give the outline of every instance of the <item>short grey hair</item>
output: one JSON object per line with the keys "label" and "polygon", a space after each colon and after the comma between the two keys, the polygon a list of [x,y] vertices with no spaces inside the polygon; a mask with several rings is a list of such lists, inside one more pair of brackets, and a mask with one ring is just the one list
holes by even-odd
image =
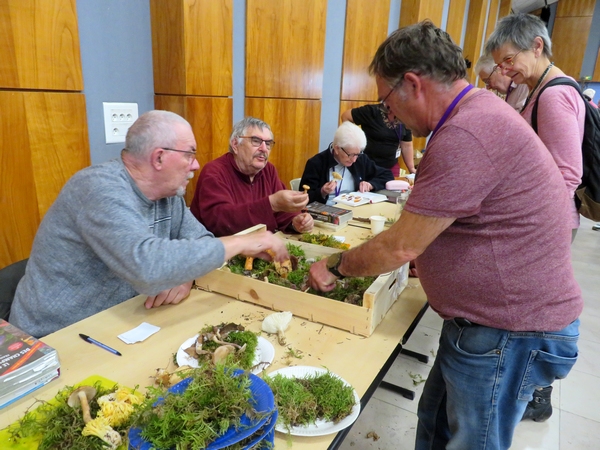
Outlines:
{"label": "short grey hair", "polygon": [[529,14],[520,13],[506,16],[499,21],[495,29],[490,36],[485,46],[485,53],[490,54],[506,44],[511,44],[520,51],[530,50],[536,37],[540,37],[543,42],[543,53],[548,59],[552,58],[552,45],[545,23],[539,18]]}
{"label": "short grey hair", "polygon": [[478,74],[483,71],[491,75],[495,66],[495,63],[491,55],[487,54],[483,54],[478,60],[474,67],[474,72],[477,76]]}
{"label": "short grey hair", "polygon": [[449,85],[458,80],[466,77],[466,64],[461,48],[454,43],[448,33],[435,26],[429,19],[419,23],[401,28],[392,33],[379,47],[369,67],[370,73],[384,79],[391,87],[398,86],[407,72],[412,72],[429,78],[442,84]]}
{"label": "short grey hair", "polygon": [[348,147],[353,148],[357,148],[362,152],[366,146],[367,140],[364,131],[359,127],[353,123],[348,121],[345,121],[339,126],[334,135],[333,144],[343,148]]}
{"label": "short grey hair", "polygon": [[177,114],[169,111],[159,110],[152,110],[141,115],[127,131],[124,151],[132,154],[136,156],[142,156],[149,153],[155,149],[161,147],[172,147],[176,145],[178,138],[178,129],[173,125],[186,125],[191,128],[189,122]]}
{"label": "short grey hair", "polygon": [[268,129],[270,132],[273,139],[273,133],[269,125],[265,122],[261,120],[254,117],[248,116],[243,119],[235,124],[232,131],[229,141],[229,152],[233,154],[233,149],[231,144],[235,138],[237,139],[239,144],[243,139],[239,136],[245,136],[249,128]]}

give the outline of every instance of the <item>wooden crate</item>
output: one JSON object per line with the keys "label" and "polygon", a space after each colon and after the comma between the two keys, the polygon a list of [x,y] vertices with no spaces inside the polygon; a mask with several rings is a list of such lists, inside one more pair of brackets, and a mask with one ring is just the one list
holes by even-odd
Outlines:
{"label": "wooden crate", "polygon": [[[277,311],[290,311],[296,316],[351,332],[363,336],[370,336],[408,283],[408,263],[389,274],[380,275],[364,294],[362,307],[271,284],[255,279],[220,269],[212,272],[196,280],[196,285],[202,289],[223,294],[239,300],[256,304]],[[292,242],[305,250],[307,257],[327,256],[340,251],[339,250],[301,242]],[[244,234],[262,229],[258,226],[240,233]]]}

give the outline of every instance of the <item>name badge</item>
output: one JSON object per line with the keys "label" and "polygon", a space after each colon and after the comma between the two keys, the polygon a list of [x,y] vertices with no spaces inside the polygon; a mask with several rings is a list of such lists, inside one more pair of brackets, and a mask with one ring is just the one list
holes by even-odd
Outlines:
{"label": "name badge", "polygon": [[395,157],[396,159],[400,157],[401,155],[401,148],[399,147],[398,146]]}

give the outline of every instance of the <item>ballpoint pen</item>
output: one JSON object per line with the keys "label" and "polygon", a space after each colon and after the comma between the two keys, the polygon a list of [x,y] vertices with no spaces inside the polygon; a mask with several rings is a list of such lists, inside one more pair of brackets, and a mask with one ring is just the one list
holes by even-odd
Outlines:
{"label": "ballpoint pen", "polygon": [[116,355],[121,356],[123,355],[118,351],[84,334],[79,334],[80,337],[85,341],[89,343],[94,344]]}

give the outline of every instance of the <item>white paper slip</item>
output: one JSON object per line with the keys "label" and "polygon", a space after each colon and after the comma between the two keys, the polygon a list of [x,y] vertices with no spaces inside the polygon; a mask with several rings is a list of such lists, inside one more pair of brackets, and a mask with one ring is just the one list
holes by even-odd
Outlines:
{"label": "white paper slip", "polygon": [[143,341],[160,330],[160,327],[149,324],[149,323],[144,322],[137,327],[122,334],[118,335],[119,339],[128,344],[132,344],[134,343]]}

